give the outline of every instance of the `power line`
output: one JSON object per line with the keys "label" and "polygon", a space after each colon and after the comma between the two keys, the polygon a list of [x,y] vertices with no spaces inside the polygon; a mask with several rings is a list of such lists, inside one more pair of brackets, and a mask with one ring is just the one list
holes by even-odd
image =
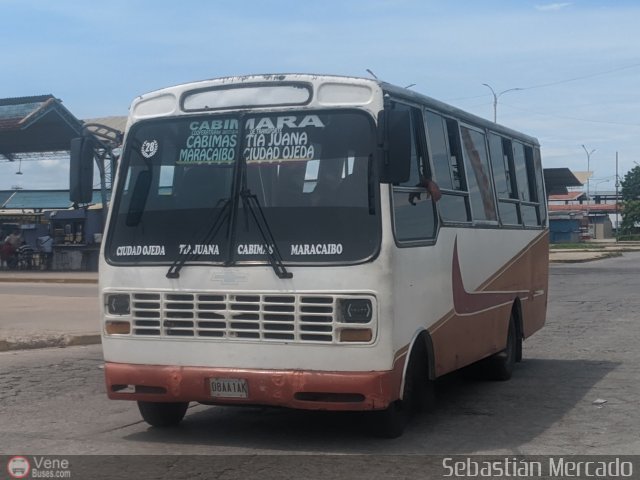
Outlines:
{"label": "power line", "polygon": [[534,85],[527,87],[522,87],[521,90],[526,90],[540,88],[562,84],[580,80],[586,79],[617,72],[634,68],[640,67],[640,63],[635,63],[635,64],[599,72],[577,77],[542,84]]}
{"label": "power line", "polygon": [[[603,71],[593,73],[561,80],[518,88],[520,90],[527,90],[548,87],[591,78],[621,71],[640,67],[640,63],[634,63],[634,64]],[[444,100],[447,101],[455,101],[472,99],[484,97],[487,95],[477,95],[475,96],[461,97]]]}
{"label": "power line", "polygon": [[491,102],[487,103],[488,102],[483,102],[483,103],[466,106],[464,108],[468,110],[469,109],[480,107],[492,106],[492,104]]}
{"label": "power line", "polygon": [[488,94],[484,94],[482,95],[470,96],[466,97],[462,97],[450,99],[446,99],[445,101],[449,102],[453,101],[464,100],[480,98],[486,97],[487,95]]}
{"label": "power line", "polygon": [[508,104],[502,103],[501,105],[509,107],[518,110],[538,115],[549,117],[581,122],[601,124],[620,126],[636,127],[640,127],[640,124],[627,123],[619,122],[612,122],[596,120],[576,118],[577,117],[564,116],[546,113],[539,112],[516,106]]}

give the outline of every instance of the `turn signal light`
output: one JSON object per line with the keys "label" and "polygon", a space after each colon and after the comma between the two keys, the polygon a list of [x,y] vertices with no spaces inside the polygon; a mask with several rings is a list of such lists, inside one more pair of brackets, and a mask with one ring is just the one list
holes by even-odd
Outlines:
{"label": "turn signal light", "polygon": [[116,334],[119,335],[123,335],[130,334],[131,328],[130,322],[126,321],[111,321],[109,320],[105,322],[105,331],[108,335],[112,335]]}
{"label": "turn signal light", "polygon": [[372,331],[369,329],[343,329],[340,333],[340,342],[370,342],[372,339]]}

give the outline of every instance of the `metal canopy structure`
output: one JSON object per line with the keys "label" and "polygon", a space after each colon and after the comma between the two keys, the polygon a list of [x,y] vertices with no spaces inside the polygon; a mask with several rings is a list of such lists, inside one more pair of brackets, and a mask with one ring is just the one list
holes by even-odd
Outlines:
{"label": "metal canopy structure", "polygon": [[60,100],[51,95],[0,99],[0,155],[10,161],[14,161],[26,157],[40,157],[45,154],[68,151],[71,139],[82,136],[83,124],[68,110],[63,106]]}
{"label": "metal canopy structure", "polygon": [[0,161],[13,161],[48,159],[61,157],[68,160],[72,139],[89,136],[95,138],[94,158],[100,173],[101,199],[104,206],[108,200],[108,192],[111,188],[112,176],[116,159],[113,151],[121,145],[123,136],[121,130],[98,123],[86,123],[78,119],[62,105],[62,101],[52,95],[42,95],[25,97],[0,99]]}
{"label": "metal canopy structure", "polygon": [[568,193],[567,187],[578,187],[584,185],[574,174],[569,168],[544,168],[544,177],[547,196],[553,195],[564,194]]}

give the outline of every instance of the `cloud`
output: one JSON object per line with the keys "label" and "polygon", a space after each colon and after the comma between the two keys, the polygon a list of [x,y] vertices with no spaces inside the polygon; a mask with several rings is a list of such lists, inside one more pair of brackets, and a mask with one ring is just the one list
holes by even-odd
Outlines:
{"label": "cloud", "polygon": [[555,3],[539,5],[536,5],[535,8],[540,11],[557,11],[572,5],[572,3],[570,2],[566,2],[562,3]]}

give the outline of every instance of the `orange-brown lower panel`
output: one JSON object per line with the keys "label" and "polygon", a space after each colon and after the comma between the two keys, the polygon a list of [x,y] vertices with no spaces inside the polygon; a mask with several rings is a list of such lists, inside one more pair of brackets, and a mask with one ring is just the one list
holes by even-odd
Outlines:
{"label": "orange-brown lower panel", "polygon": [[[329,372],[286,370],[266,370],[143,365],[106,362],[105,367],[106,386],[109,398],[114,399],[160,402],[187,402],[192,401],[228,405],[265,405],[314,410],[370,410],[383,409],[399,397],[405,355],[396,361],[393,369],[388,371],[360,372]],[[248,398],[213,398],[210,391],[211,378],[224,379],[246,379],[248,387]]]}

